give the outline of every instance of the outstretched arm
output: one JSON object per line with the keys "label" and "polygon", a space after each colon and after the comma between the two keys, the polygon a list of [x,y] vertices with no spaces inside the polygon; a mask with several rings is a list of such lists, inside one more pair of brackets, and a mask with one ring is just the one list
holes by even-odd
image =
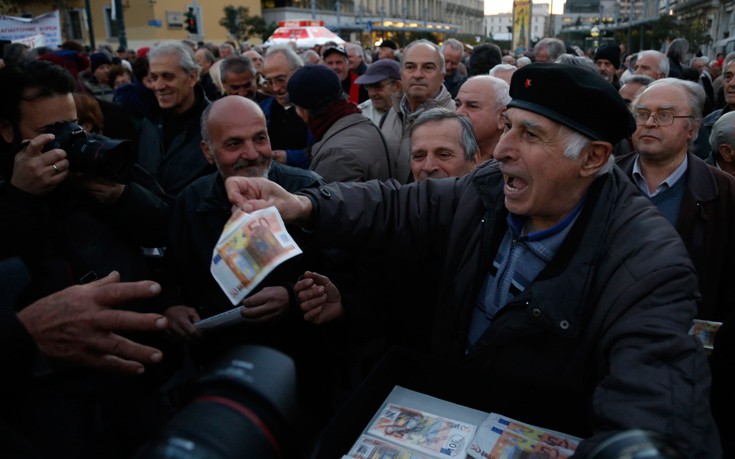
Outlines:
{"label": "outstretched arm", "polygon": [[167,326],[166,318],[158,314],[111,309],[117,305],[135,299],[156,297],[160,292],[160,285],[151,281],[129,282],[121,283],[118,273],[114,272],[104,278],[89,284],[70,287],[43,298],[20,311],[17,315],[42,352],[48,359],[133,374],[144,372],[144,364],[159,363],[163,357],[159,350],[136,343],[115,333],[117,331],[163,331]]}
{"label": "outstretched arm", "polygon": [[235,207],[245,212],[251,212],[271,206],[275,206],[286,224],[302,224],[308,221],[313,209],[311,201],[308,197],[291,194],[277,184],[265,178],[230,177],[226,180],[225,184],[229,200]]}

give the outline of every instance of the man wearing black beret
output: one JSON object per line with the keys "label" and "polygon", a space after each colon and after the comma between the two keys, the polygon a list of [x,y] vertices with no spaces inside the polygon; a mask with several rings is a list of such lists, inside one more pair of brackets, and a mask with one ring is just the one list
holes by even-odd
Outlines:
{"label": "man wearing black beret", "polygon": [[[292,195],[265,180],[236,178],[226,183],[230,200],[246,212],[274,204],[287,222],[300,224],[312,232],[314,247],[347,246],[382,257],[386,264],[407,262],[421,283],[404,287],[430,292],[435,302],[404,305],[416,316],[430,315],[433,325],[429,330],[432,356],[469,367],[476,377],[458,379],[453,390],[464,404],[584,438],[574,457],[585,457],[604,440],[621,431],[641,429],[662,433],[687,458],[718,458],[721,454],[708,399],[710,376],[703,348],[688,334],[699,298],[695,271],[679,235],[613,163],[612,146],[635,131],[635,122],[615,88],[595,75],[564,64],[531,64],[513,73],[504,132],[494,151],[495,161],[485,163],[464,177],[421,181],[401,186],[396,181],[330,185]],[[579,102],[570,104],[570,93]]]}

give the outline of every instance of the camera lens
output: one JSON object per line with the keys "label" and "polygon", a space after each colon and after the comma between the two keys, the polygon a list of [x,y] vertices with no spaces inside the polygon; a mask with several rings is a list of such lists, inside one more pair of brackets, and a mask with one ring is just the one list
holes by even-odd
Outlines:
{"label": "camera lens", "polygon": [[616,434],[599,444],[589,455],[589,459],[684,459],[684,455],[679,452],[669,438],[658,432],[649,431],[637,429],[633,429]]}
{"label": "camera lens", "polygon": [[289,457],[289,448],[292,435],[292,421],[296,404],[295,386],[296,380],[295,366],[289,357],[273,349],[260,346],[242,346],[227,355],[195,383],[192,389],[194,395],[189,403],[168,422],[156,440],[143,448],[136,459],[231,459],[247,457],[269,459]]}

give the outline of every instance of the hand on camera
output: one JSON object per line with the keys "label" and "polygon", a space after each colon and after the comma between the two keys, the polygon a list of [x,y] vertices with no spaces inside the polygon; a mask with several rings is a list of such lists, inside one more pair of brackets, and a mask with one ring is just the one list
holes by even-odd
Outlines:
{"label": "hand on camera", "polygon": [[36,195],[43,195],[52,191],[69,176],[69,163],[66,157],[66,151],[59,149],[53,149],[46,152],[42,152],[44,146],[55,138],[52,134],[42,134],[25,143],[25,144],[15,156],[11,184],[15,187],[28,193]]}

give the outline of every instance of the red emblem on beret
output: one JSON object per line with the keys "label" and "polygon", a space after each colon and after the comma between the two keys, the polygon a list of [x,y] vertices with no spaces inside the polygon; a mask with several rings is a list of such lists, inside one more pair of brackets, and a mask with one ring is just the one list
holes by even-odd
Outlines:
{"label": "red emblem on beret", "polygon": [[526,79],[525,83],[524,84],[525,87],[528,88],[532,85],[532,83],[531,79]]}

